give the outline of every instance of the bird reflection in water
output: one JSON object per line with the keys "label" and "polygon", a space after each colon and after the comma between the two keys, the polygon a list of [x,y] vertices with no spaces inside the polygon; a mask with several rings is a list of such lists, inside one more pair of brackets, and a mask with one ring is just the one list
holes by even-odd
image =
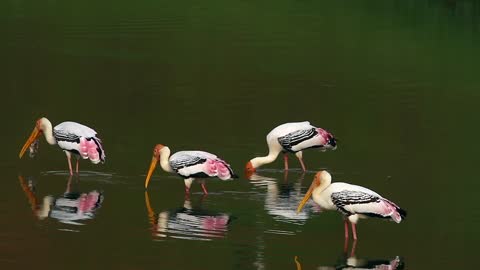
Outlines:
{"label": "bird reflection in water", "polygon": [[[346,257],[348,256],[344,256],[339,259],[337,264],[333,266],[320,266],[315,269],[320,270],[327,270],[350,269],[364,269],[387,270],[397,270],[404,269],[404,262],[397,256],[391,260],[383,260],[381,259],[377,260],[359,259],[354,256]],[[294,259],[296,266],[296,270],[302,270],[302,265],[297,256],[295,256]]]}
{"label": "bird reflection in water", "polygon": [[309,202],[306,206],[306,211],[297,214],[296,211],[298,205],[303,197],[301,190],[303,181],[305,174],[301,174],[296,181],[289,182],[288,177],[288,171],[284,171],[284,176],[283,183],[279,183],[277,179],[263,176],[256,173],[250,175],[249,179],[253,185],[262,188],[266,188],[265,203],[265,208],[270,216],[271,216],[277,221],[299,225],[303,225],[309,217],[312,212],[321,212],[320,208],[316,206],[313,202]]}
{"label": "bird reflection in water", "polygon": [[28,199],[33,213],[39,220],[43,220],[49,217],[66,224],[79,225],[83,225],[80,221],[91,219],[93,219],[95,215],[95,211],[100,208],[103,201],[103,194],[95,190],[85,193],[81,193],[72,188],[72,175],[69,176],[66,190],[64,194],[56,198],[50,195],[48,195],[39,200],[39,199],[35,193],[35,182],[31,177],[27,182],[21,174],[18,177],[21,187]]}
{"label": "bird reflection in water", "polygon": [[[188,196],[185,199],[183,205],[177,209],[162,211],[157,215],[152,208],[148,192],[145,192],[145,202],[152,231],[152,236],[157,240],[162,240],[169,237],[177,239],[198,240],[208,241],[225,237],[228,231],[228,227],[232,219],[229,214],[211,212],[200,207],[194,207]],[[201,203],[205,197],[202,197]]]}

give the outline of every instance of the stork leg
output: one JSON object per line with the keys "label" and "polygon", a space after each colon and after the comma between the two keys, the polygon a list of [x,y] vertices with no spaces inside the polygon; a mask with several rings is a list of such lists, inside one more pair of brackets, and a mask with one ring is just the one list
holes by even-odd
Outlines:
{"label": "stork leg", "polygon": [[208,195],[208,190],[207,192],[206,186],[204,182],[202,182],[201,185],[202,189],[204,193],[204,195]]}
{"label": "stork leg", "polygon": [[349,236],[348,222],[346,218],[344,221],[344,233],[345,231],[344,235],[346,240],[348,240]]}
{"label": "stork leg", "polygon": [[349,234],[348,229],[349,231],[348,227],[348,223],[347,219],[344,219],[344,240],[345,238],[344,245],[344,251],[345,255],[347,253],[348,245]]}
{"label": "stork leg", "polygon": [[65,193],[70,193],[71,189],[72,179],[72,175],[70,175],[68,179],[67,185]]}
{"label": "stork leg", "polygon": [[358,238],[357,239],[356,224],[353,222],[351,222],[352,230],[353,238],[355,242]]}
{"label": "stork leg", "polygon": [[288,171],[289,168],[288,163],[288,153],[286,152],[284,152],[284,163],[285,171]]}
{"label": "stork leg", "polygon": [[76,173],[79,174],[79,158],[77,158],[76,165]]}
{"label": "stork leg", "polygon": [[307,171],[306,170],[306,167],[303,161],[303,155],[302,151],[300,151],[295,154],[297,157],[301,165],[303,172]]}
{"label": "stork leg", "polygon": [[73,175],[73,173],[71,161],[71,156],[70,152],[66,151],[65,152],[67,157],[69,168],[70,175]]}
{"label": "stork leg", "polygon": [[191,185],[194,179],[192,178],[186,178],[185,180],[184,178],[185,188],[185,192],[186,194],[190,194],[190,191]]}
{"label": "stork leg", "polygon": [[287,183],[288,181],[288,172],[286,169],[284,172],[284,183]]}
{"label": "stork leg", "polygon": [[307,171],[306,170],[306,167],[304,163],[302,158],[299,158],[299,162],[300,161],[303,172]]}
{"label": "stork leg", "polygon": [[352,244],[352,248],[351,250],[350,257],[355,257],[356,246],[357,244],[357,240],[354,240]]}

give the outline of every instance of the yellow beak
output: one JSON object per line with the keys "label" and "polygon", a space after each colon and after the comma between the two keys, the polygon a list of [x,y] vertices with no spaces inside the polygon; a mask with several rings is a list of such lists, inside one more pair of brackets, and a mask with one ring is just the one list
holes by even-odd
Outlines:
{"label": "yellow beak", "polygon": [[297,213],[299,213],[303,208],[306,203],[310,198],[314,189],[315,185],[315,181],[313,181],[310,187],[302,200],[299,205],[297,209]]}
{"label": "yellow beak", "polygon": [[30,136],[25,143],[22,148],[19,154],[19,158],[23,158],[22,157],[29,146],[40,136],[42,132],[36,127],[35,127],[32,132]]}
{"label": "yellow beak", "polygon": [[156,166],[159,161],[154,155],[152,158],[152,159],[147,176],[145,182],[145,189],[147,189],[151,176],[152,175],[154,170],[155,170]]}

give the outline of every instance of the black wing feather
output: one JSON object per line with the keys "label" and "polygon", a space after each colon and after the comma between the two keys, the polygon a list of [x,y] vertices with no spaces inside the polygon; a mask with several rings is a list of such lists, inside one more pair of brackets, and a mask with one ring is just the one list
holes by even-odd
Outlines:
{"label": "black wing feather", "polygon": [[281,146],[287,151],[292,152],[296,152],[291,149],[295,146],[299,144],[304,141],[312,138],[318,134],[318,132],[315,127],[310,129],[294,131],[278,138],[278,140]]}

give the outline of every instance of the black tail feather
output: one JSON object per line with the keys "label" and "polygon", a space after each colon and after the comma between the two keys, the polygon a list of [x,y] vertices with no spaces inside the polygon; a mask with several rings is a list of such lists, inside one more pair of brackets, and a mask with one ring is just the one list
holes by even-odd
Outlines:
{"label": "black tail feather", "polygon": [[402,218],[403,219],[405,219],[407,215],[407,211],[399,207],[398,206],[397,210]]}

